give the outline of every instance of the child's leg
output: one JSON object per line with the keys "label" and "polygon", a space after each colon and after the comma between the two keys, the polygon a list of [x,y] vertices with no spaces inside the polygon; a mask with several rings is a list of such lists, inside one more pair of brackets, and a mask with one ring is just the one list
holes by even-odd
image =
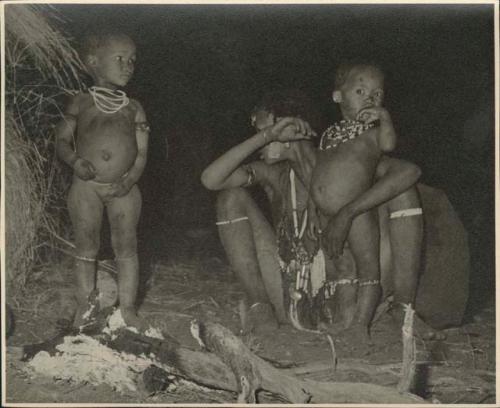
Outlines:
{"label": "child's leg", "polygon": [[[271,303],[279,321],[286,322],[286,316],[283,301],[283,293],[280,268],[277,258],[277,249],[274,231],[249,193],[242,188],[237,188],[223,191],[219,193],[217,203],[217,214],[219,234],[229,262],[236,274],[246,293],[250,306],[261,303],[266,304]],[[265,320],[266,315],[261,318]]]}
{"label": "child's leg", "polygon": [[371,211],[358,216],[353,222],[348,238],[350,248],[355,260],[358,274],[358,290],[357,311],[353,323],[353,327],[359,332],[361,342],[369,340],[368,331],[368,327],[371,322],[373,315],[378,304],[381,292],[380,279],[379,250],[379,227],[375,211]]}
{"label": "child's leg", "polygon": [[357,299],[358,281],[356,268],[352,254],[349,248],[346,247],[343,254],[334,260],[336,275],[334,280],[335,290],[333,301],[335,302],[338,319],[335,319],[335,325],[344,329],[350,326],[354,319],[357,307]]}
{"label": "child's leg", "polygon": [[74,230],[75,240],[75,272],[77,280],[77,291],[76,296],[78,304],[78,308],[74,322],[74,327],[79,327],[82,322],[82,314],[87,310],[88,295],[95,289],[96,271],[96,258],[99,250],[100,242],[100,233],[102,221],[103,204],[100,198],[96,193],[93,187],[86,182],[75,178],[69,192],[68,199],[68,209]]}
{"label": "child's leg", "polygon": [[127,325],[135,327],[142,330],[147,328],[145,324],[138,318],[135,307],[139,278],[139,267],[137,251],[137,241],[136,230],[141,210],[142,200],[140,192],[136,184],[131,189],[128,194],[122,197],[116,197],[107,203],[107,211],[110,224],[112,245],[116,259],[118,271],[118,285],[120,309],[124,320]]}

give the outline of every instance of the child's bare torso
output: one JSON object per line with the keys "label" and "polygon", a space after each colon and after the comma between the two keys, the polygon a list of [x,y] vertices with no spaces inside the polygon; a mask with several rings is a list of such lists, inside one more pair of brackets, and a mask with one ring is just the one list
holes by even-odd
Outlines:
{"label": "child's bare torso", "polygon": [[135,128],[136,104],[131,100],[129,105],[112,114],[103,113],[96,108],[92,97],[88,94],[82,94],[79,98],[79,112],[77,121],[76,149],[78,156],[92,163],[96,171],[95,181],[105,183],[117,181],[121,177],[132,167],[137,155],[137,146]]}
{"label": "child's bare torso", "polygon": [[369,189],[372,184],[381,153],[376,140],[378,129],[369,129],[356,138],[348,141],[328,150],[318,150],[317,161],[312,177],[311,195],[316,205],[324,214],[332,215],[345,205],[357,197],[363,192]]}

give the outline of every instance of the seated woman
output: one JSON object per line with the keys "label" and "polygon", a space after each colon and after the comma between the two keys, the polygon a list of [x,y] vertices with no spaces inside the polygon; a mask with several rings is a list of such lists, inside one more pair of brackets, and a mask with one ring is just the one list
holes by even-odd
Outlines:
{"label": "seated woman", "polygon": [[[249,329],[262,330],[275,329],[279,323],[287,323],[291,315],[288,305],[301,296],[300,291],[283,291],[283,271],[288,270],[293,257],[286,259],[288,254],[304,250],[309,255],[307,265],[318,251],[318,241],[328,253],[340,254],[350,224],[355,216],[369,209],[379,207],[379,221],[381,230],[382,266],[382,285],[385,295],[394,294],[394,305],[415,304],[422,251],[423,225],[419,195],[415,186],[420,174],[419,168],[412,164],[384,156],[377,167],[376,181],[370,190],[348,204],[329,220],[327,229],[319,240],[305,231],[305,211],[310,204],[309,193],[312,172],[316,163],[317,151],[311,138],[314,134],[308,123],[299,118],[304,111],[304,103],[296,98],[279,95],[266,96],[252,114],[252,122],[257,130],[256,134],[229,150],[206,168],[201,178],[205,188],[220,191],[217,202],[217,214],[220,237],[230,263],[247,295]],[[355,266],[347,249],[335,264],[325,257],[327,286],[316,287],[316,296],[322,289],[326,299],[331,295],[338,307],[341,324],[348,327],[352,306],[345,303],[344,299],[352,299],[352,290],[357,292]],[[272,226],[249,192],[244,187],[261,184],[271,203]],[[247,164],[241,164],[255,151],[260,151],[261,160]],[[402,308],[395,307],[396,314],[401,315]],[[296,288],[304,287],[297,278]],[[310,280],[305,286],[312,286]],[[324,317],[326,313],[318,313]]]}

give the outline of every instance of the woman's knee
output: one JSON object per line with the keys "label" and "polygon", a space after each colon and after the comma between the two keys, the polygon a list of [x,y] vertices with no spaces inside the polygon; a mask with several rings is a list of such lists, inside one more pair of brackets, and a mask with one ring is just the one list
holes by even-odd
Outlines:
{"label": "woman's knee", "polygon": [[230,189],[227,189],[219,192],[216,203],[217,211],[218,214],[225,217],[233,215],[241,215],[241,213],[245,211],[245,205],[248,201],[252,199],[249,193],[243,188],[234,188]]}
{"label": "woman's knee", "polygon": [[388,202],[386,205],[388,209],[389,213],[395,211],[413,208],[421,208],[421,202],[420,197],[418,191],[416,187],[413,187],[408,189],[404,192],[400,194]]}

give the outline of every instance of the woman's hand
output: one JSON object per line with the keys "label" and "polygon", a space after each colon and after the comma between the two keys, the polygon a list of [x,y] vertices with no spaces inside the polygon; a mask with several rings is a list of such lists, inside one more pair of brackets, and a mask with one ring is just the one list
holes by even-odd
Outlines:
{"label": "woman's hand", "polygon": [[[278,120],[278,122],[271,126],[265,129],[264,138],[270,139],[267,141],[269,142],[275,141],[284,142],[305,139],[309,139],[314,136],[316,136],[316,134],[307,122],[299,118],[291,117],[286,117]],[[265,136],[267,132],[268,137]]]}

